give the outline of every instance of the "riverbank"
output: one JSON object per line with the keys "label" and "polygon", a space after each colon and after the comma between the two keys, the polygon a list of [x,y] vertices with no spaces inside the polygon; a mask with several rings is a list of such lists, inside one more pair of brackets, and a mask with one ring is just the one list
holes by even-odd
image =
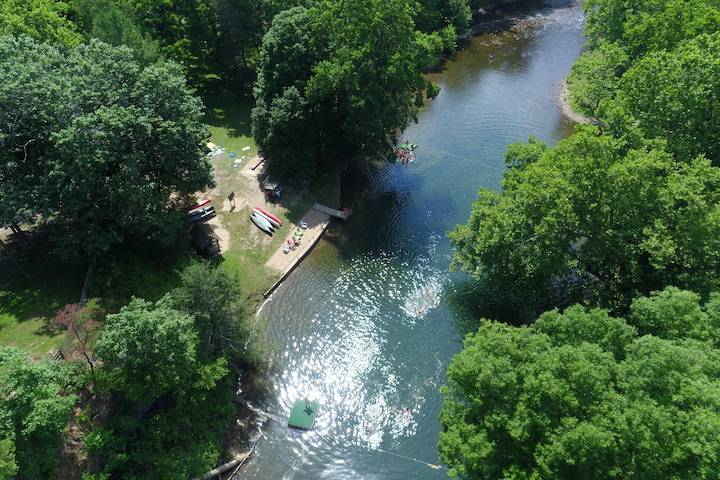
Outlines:
{"label": "riverbank", "polygon": [[596,120],[590,117],[584,115],[574,110],[570,102],[569,97],[570,94],[568,85],[566,79],[563,79],[558,86],[557,99],[558,104],[563,114],[572,121],[578,124],[597,124]]}
{"label": "riverbank", "polygon": [[440,95],[422,108],[417,122],[401,135],[419,144],[416,162],[409,165],[386,164],[371,172],[367,187],[354,206],[353,217],[338,236],[327,237],[270,298],[259,313],[259,321],[267,323],[268,341],[275,347],[268,353],[267,394],[249,398],[253,405],[274,418],[287,419],[295,400],[309,395],[322,401],[315,430],[298,435],[288,431],[284,423],[267,422],[255,456],[246,463],[238,477],[247,480],[263,480],[273,478],[374,478],[386,480],[447,478],[447,472],[427,466],[440,464],[437,454],[441,402],[440,388],[446,382],[447,362],[458,350],[467,328],[446,299],[450,292],[463,287],[457,275],[447,272],[452,252],[446,232],[466,219],[479,188],[498,189],[505,166],[503,158],[508,145],[533,135],[550,144],[572,133],[572,125],[563,116],[557,104],[557,84],[567,75],[582,46],[581,11],[573,8],[536,10],[524,29],[473,38],[445,62],[441,71],[431,76],[442,88]]}

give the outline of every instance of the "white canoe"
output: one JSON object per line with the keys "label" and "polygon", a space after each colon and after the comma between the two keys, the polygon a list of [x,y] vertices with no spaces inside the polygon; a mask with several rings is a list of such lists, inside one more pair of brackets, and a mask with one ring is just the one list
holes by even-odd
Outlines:
{"label": "white canoe", "polygon": [[262,218],[263,218],[269,222],[274,228],[278,228],[280,227],[280,223],[275,220],[256,208],[253,209],[253,214]]}
{"label": "white canoe", "polygon": [[271,224],[263,217],[256,215],[254,211],[250,218],[256,226],[265,232],[271,235],[275,232]]}

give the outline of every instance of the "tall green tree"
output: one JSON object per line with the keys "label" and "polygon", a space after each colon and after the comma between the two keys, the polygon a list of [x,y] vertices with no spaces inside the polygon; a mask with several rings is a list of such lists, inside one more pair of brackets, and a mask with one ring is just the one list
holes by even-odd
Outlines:
{"label": "tall green tree", "polygon": [[212,468],[219,458],[221,436],[233,412],[233,380],[230,375],[225,357],[201,355],[198,334],[193,317],[172,307],[167,300],[154,303],[135,298],[117,314],[109,315],[97,340],[96,353],[102,364],[98,373],[98,390],[111,397],[113,409],[107,420],[90,433],[86,441],[87,448],[102,466],[101,472],[119,478],[134,480],[157,478],[168,479],[195,477]]}
{"label": "tall green tree", "polygon": [[75,0],[74,5],[82,24],[86,36],[91,39],[95,38],[111,45],[126,45],[132,49],[138,61],[145,66],[156,62],[161,58],[160,43],[147,34],[133,17],[127,5],[117,3],[113,0]]}
{"label": "tall green tree", "polygon": [[15,460],[14,444],[12,440],[4,438],[0,440],[0,479],[5,480],[13,480],[18,472],[18,467]]}
{"label": "tall green tree", "polygon": [[500,284],[516,287],[523,286],[537,293],[545,293],[559,279],[591,277],[586,286],[592,288],[598,301],[614,310],[623,311],[637,295],[674,285],[706,293],[717,288],[720,252],[720,222],[720,171],[702,156],[688,163],[680,163],[660,148],[643,146],[631,150],[623,141],[600,135],[594,126],[578,129],[575,135],[507,172],[500,192],[481,190],[467,224],[459,226],[450,235],[456,249],[455,264],[474,275],[487,277]]}
{"label": "tall green tree", "polygon": [[203,112],[201,103],[188,88],[179,66],[173,63],[141,67],[127,47],[113,47],[97,41],[68,50],[36,42],[26,37],[7,36],[0,39],[0,121],[5,127],[0,134],[0,198],[0,222],[11,221],[19,212],[34,216],[54,230],[53,238],[62,255],[95,258],[128,238],[153,239],[168,243],[182,227],[182,213],[177,211],[175,203],[212,183],[211,167],[200,146],[209,133],[202,121]]}
{"label": "tall green tree", "polygon": [[652,479],[709,478],[720,468],[720,458],[715,454],[720,444],[720,376],[716,367],[720,352],[710,344],[693,340],[669,340],[660,329],[659,336],[641,336],[622,319],[610,317],[605,310],[588,310],[575,306],[562,314],[556,311],[545,313],[530,327],[516,328],[485,320],[477,333],[467,336],[462,352],[451,360],[441,416],[440,456],[450,467],[450,475],[462,478],[555,479]]}
{"label": "tall green tree", "polygon": [[75,396],[71,394],[70,370],[68,366],[51,362],[34,362],[23,352],[17,349],[0,346],[0,478],[13,478],[13,472],[17,471],[17,478],[21,480],[29,479],[50,478],[54,469],[63,433],[67,426],[71,410],[76,401]]}
{"label": "tall green tree", "polygon": [[351,158],[357,154],[384,151],[398,131],[413,119],[425,92],[433,90],[421,74],[420,56],[424,54],[415,31],[412,4],[406,0],[328,1],[314,2],[310,8],[296,7],[277,16],[263,41],[255,93],[256,103],[252,116],[254,136],[262,150],[271,160],[270,167],[282,176],[309,177],[332,165],[333,161]]}
{"label": "tall green tree", "polygon": [[0,4],[0,36],[9,35],[27,35],[41,42],[57,43],[69,46],[75,46],[81,43],[82,37],[77,26],[71,18],[71,9],[69,3],[61,0],[3,0]]}
{"label": "tall green tree", "polygon": [[252,328],[248,325],[246,307],[238,280],[207,262],[199,261],[189,264],[181,273],[181,285],[172,292],[167,299],[168,304],[179,310],[187,312],[193,317],[195,328],[199,335],[199,350],[203,357],[212,359],[223,356],[246,362],[256,361],[255,338]]}
{"label": "tall green tree", "polygon": [[618,89],[620,78],[627,68],[628,58],[622,47],[615,43],[604,43],[597,48],[584,53],[575,64],[571,74],[568,78],[568,86],[570,90],[570,100],[574,108],[586,114],[597,117],[601,102],[613,99]]}
{"label": "tall green tree", "polygon": [[452,27],[452,31],[455,35],[465,33],[469,26],[471,18],[471,11],[467,0],[420,0],[419,3],[415,20],[417,28],[424,32],[429,33],[441,30],[447,27]]}
{"label": "tall green tree", "polygon": [[591,47],[596,46],[606,41],[615,42],[623,46],[632,60],[638,58],[649,52],[663,50],[672,50],[681,43],[704,33],[712,33],[720,29],[720,1],[712,0],[589,0],[584,5],[586,16],[586,31]]}
{"label": "tall green tree", "polygon": [[209,71],[213,71],[215,67],[213,60],[217,57],[218,39],[218,18],[214,0],[123,0],[135,14],[136,18],[146,27],[155,33],[155,38],[162,43],[164,55],[184,65],[189,75],[196,80]]}
{"label": "tall green tree", "polygon": [[680,158],[685,159],[704,154],[716,164],[720,164],[720,111],[717,107],[720,102],[720,33],[716,32],[711,35],[701,35],[672,51],[660,51],[651,53],[635,64],[622,78],[620,85],[620,104],[638,124],[645,135],[651,138],[667,138],[668,148]]}
{"label": "tall green tree", "polygon": [[628,321],[638,328],[641,333],[654,335],[669,339],[680,340],[687,338],[703,341],[709,341],[716,346],[720,346],[720,294],[714,292],[707,303],[703,304],[701,296],[694,292],[683,290],[673,287],[669,287],[662,291],[654,292],[650,297],[640,297],[633,301],[628,317]]}
{"label": "tall green tree", "polygon": [[136,402],[151,402],[163,395],[191,382],[197,366],[197,350],[198,338],[190,316],[179,311],[139,299],[134,299],[118,313],[107,316],[104,327],[97,338],[96,355],[103,363],[104,376],[111,389]]}

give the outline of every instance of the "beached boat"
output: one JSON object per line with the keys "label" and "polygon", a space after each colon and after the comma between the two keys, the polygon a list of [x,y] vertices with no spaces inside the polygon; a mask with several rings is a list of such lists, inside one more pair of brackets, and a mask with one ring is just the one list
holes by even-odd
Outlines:
{"label": "beached boat", "polygon": [[263,214],[270,219],[274,221],[280,225],[283,223],[281,219],[262,207],[255,207],[254,210],[256,210]]}
{"label": "beached boat", "polygon": [[251,219],[256,226],[271,236],[274,232],[274,229],[267,219],[259,215],[254,211],[251,216]]}
{"label": "beached boat", "polygon": [[254,208],[253,210],[253,214],[260,217],[265,219],[266,220],[275,228],[279,228],[282,224],[271,217],[271,216],[265,213],[258,208]]}
{"label": "beached boat", "polygon": [[187,210],[188,214],[194,213],[194,211],[208,206],[212,201],[212,199],[208,199],[194,205]]}

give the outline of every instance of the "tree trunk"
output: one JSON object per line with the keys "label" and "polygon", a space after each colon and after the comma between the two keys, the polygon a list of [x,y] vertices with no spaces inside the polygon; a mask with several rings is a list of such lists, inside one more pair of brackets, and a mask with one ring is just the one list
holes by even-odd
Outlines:
{"label": "tree trunk", "polygon": [[79,303],[81,307],[84,307],[88,299],[91,284],[93,275],[97,261],[97,255],[93,256],[88,269],[86,273],[81,294]]}

